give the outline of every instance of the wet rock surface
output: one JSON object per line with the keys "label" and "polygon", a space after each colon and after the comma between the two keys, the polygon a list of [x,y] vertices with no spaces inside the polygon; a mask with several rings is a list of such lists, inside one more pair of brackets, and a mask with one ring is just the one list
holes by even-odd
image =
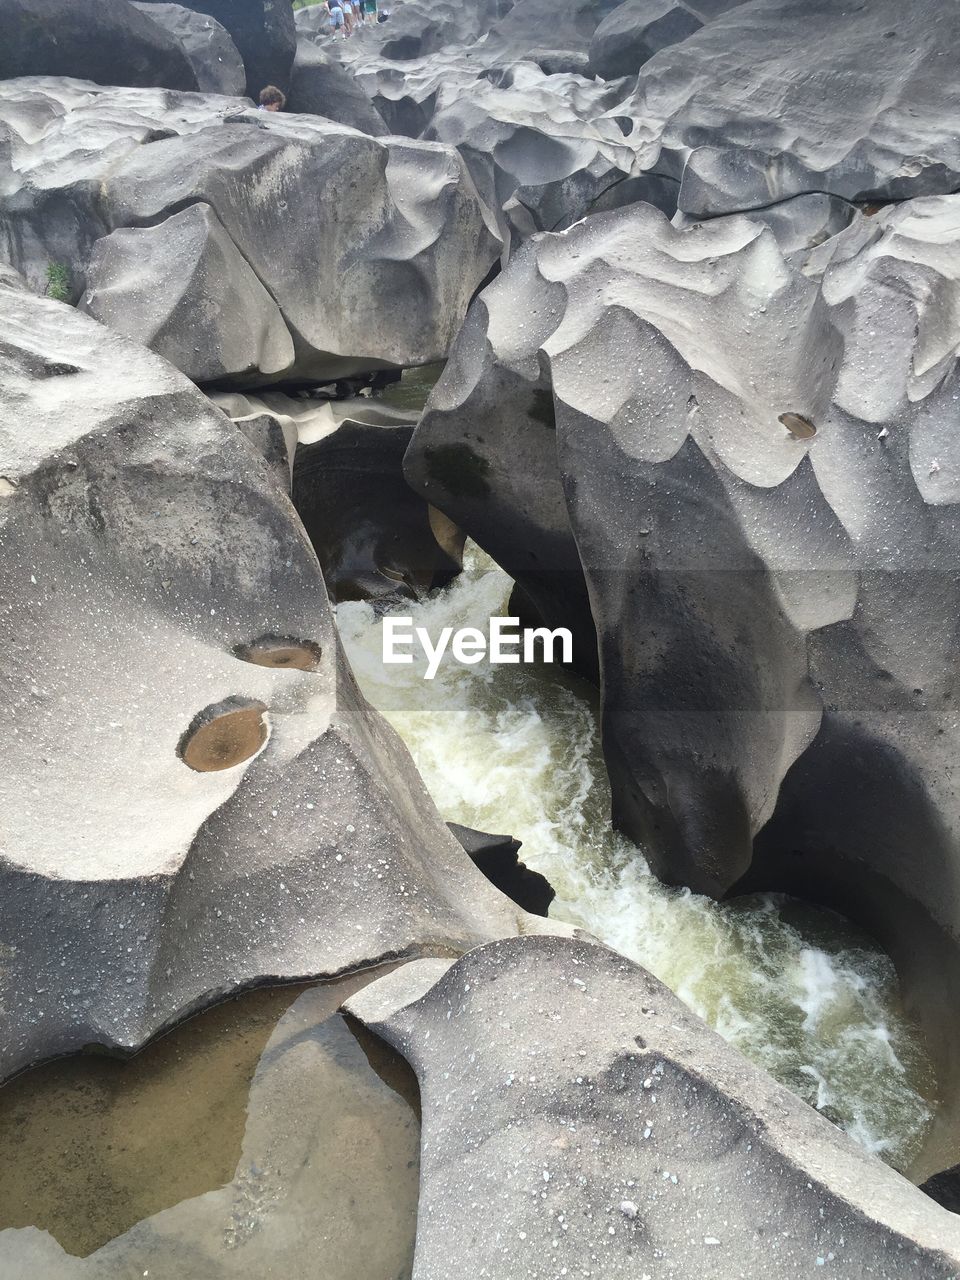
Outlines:
{"label": "wet rock surface", "polygon": [[[279,116],[251,110],[242,99],[111,89],[74,81],[26,79],[0,83],[0,119],[10,131],[10,152],[0,166],[6,197],[0,219],[0,252],[40,291],[52,265],[68,276],[70,299],[175,359],[184,373],[197,381],[340,377],[365,369],[424,363],[444,357],[473,293],[497,258],[500,242],[457,153],[438,144],[376,139],[310,116]],[[316,193],[350,190],[350,212]]]}
{"label": "wet rock surface", "polygon": [[[368,974],[325,986],[254,992],[203,1015],[127,1064],[82,1058],[55,1063],[20,1078],[0,1099],[3,1154],[16,1161],[22,1176],[7,1181],[0,1228],[0,1267],[8,1280],[103,1280],[147,1273],[162,1280],[267,1280],[281,1268],[290,1276],[318,1275],[330,1280],[402,1280],[410,1275],[416,1220],[419,1102],[415,1080],[405,1063],[361,1027],[350,1028],[335,1011],[338,1003],[374,976]],[[32,1220],[39,1225],[10,1227],[11,1219]]]}
{"label": "wet rock surface", "polygon": [[613,951],[584,941],[544,937],[512,939],[478,948],[453,965],[435,959],[407,965],[347,1000],[346,1008],[406,1057],[418,1075],[422,1103],[421,1190],[414,1278],[443,1280],[464,1274],[631,1276],[667,1274],[699,1280],[768,1275],[795,1277],[824,1274],[953,1277],[960,1263],[960,1224],[874,1158],[853,1147],[827,1123],[707,1030],[663,985]]}
{"label": "wet rock surface", "polygon": [[[3,1074],[88,1044],[134,1050],[159,1029],[225,993],[266,980],[340,973],[405,953],[459,951],[493,932],[516,930],[521,915],[475,871],[434,810],[403,746],[362,700],[343,660],[316,559],[285,495],[240,431],[167,363],[62,304],[2,288],[3,378],[0,448],[0,559],[5,589],[2,609],[5,755],[0,910]],[[310,651],[312,663],[264,661],[263,650]]]}

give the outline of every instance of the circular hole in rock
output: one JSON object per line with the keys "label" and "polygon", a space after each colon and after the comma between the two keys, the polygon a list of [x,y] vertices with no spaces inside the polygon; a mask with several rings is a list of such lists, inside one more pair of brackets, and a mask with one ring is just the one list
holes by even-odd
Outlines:
{"label": "circular hole in rock", "polygon": [[806,416],[793,412],[787,412],[779,415],[779,422],[798,439],[808,439],[814,437],[817,433],[817,427]]}
{"label": "circular hole in rock", "polygon": [[318,667],[321,657],[321,648],[315,642],[271,635],[262,637],[248,645],[238,646],[235,650],[235,656],[242,660],[261,666],[312,671]]}
{"label": "circular hole in rock", "polygon": [[235,767],[254,756],[266,741],[268,730],[264,717],[266,706],[258,701],[236,697],[205,707],[194,719],[179,743],[178,754],[191,769],[202,772],[219,771]]}

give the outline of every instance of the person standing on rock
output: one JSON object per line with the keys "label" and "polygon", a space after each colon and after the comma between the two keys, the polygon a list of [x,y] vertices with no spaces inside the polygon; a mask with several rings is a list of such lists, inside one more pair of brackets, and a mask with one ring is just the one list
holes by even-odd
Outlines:
{"label": "person standing on rock", "polygon": [[341,38],[346,38],[345,19],[343,9],[338,0],[331,0],[330,4],[325,2],[324,6],[329,16],[329,25],[331,30],[331,34],[334,38],[339,32]]}
{"label": "person standing on rock", "polygon": [[342,9],[344,14],[346,35],[350,36],[353,32],[355,24],[355,15],[352,0],[341,0]]}
{"label": "person standing on rock", "polygon": [[261,92],[259,98],[260,109],[271,112],[279,112],[284,109],[286,102],[286,96],[279,88],[273,85],[268,85]]}
{"label": "person standing on rock", "polygon": [[361,0],[362,6],[363,21],[367,24],[377,24],[378,20],[378,0]]}

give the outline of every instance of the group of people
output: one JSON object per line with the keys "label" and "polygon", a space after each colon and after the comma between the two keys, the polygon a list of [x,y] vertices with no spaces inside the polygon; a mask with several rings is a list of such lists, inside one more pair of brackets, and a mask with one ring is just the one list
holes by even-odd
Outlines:
{"label": "group of people", "polygon": [[333,34],[346,38],[363,24],[375,25],[383,19],[379,9],[379,0],[324,0],[320,7],[329,14],[329,24]]}

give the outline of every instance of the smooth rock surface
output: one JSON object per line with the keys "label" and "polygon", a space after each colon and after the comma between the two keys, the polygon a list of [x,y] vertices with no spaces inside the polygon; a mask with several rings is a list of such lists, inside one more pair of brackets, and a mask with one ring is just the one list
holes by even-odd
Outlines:
{"label": "smooth rock surface", "polygon": [[522,915],[475,870],[436,813],[402,744],[362,699],[342,656],[317,561],[287,498],[242,433],[166,362],[63,304],[0,288],[3,375],[0,381],[0,524],[2,733],[6,746],[0,801],[5,816],[0,844],[1,1076],[91,1043],[132,1051],[162,1027],[229,992],[269,980],[334,975],[406,954],[457,952],[489,936],[516,931]]}
{"label": "smooth rock surface", "polygon": [[637,74],[641,66],[660,49],[679,43],[699,29],[704,24],[695,11],[681,0],[627,0],[604,18],[593,34],[590,45],[590,66],[593,73],[608,80]]}
{"label": "smooth rock surface", "polygon": [[295,113],[312,114],[350,126],[373,136],[383,136],[389,132],[387,125],[349,71],[308,40],[302,38],[298,43],[286,110]]}
{"label": "smooth rock surface", "polygon": [[423,136],[455,146],[463,156],[485,203],[493,209],[518,208],[528,215],[530,230],[555,230],[569,225],[588,213],[594,201],[642,172],[636,149],[626,143],[617,121],[604,115],[606,88],[574,75],[546,75],[533,63],[519,63],[496,84],[482,78],[470,84],[454,83],[441,86],[432,119]]}
{"label": "smooth rock surface", "polygon": [[[296,27],[291,0],[187,0],[186,7],[213,18],[228,31],[240,53],[247,76],[246,93],[255,99],[266,85],[271,83],[286,91],[289,87],[290,76],[296,49]],[[145,0],[147,4],[158,0]]]}
{"label": "smooth rock surface", "polygon": [[67,76],[90,79],[104,85],[159,86],[176,90],[195,90],[199,87],[196,72],[179,40],[125,0],[0,0],[0,80],[26,76]]}
{"label": "smooth rock surface", "polygon": [[943,1163],[956,1139],[960,1050],[949,1010],[960,996],[960,739],[955,618],[960,607],[960,463],[956,440],[960,197],[918,199],[854,221],[834,238],[788,262],[768,226],[740,216],[678,230],[650,207],[635,206],[529,242],[476,302],[425,411],[404,465],[410,483],[482,544],[517,580],[551,626],[571,625],[584,655],[599,632],[604,747],[617,825],[644,848],[660,877],[720,896],[731,889],[778,888],[836,906],[875,932],[897,961],[910,1007],[922,1017],[941,1074]]}
{"label": "smooth rock surface", "polygon": [[134,6],[176,38],[183,48],[196,74],[198,90],[205,92],[237,96],[245,91],[246,78],[243,61],[235,44],[226,29],[211,17],[176,3],[155,3],[150,0],[134,0]]}
{"label": "smooth rock surface", "polygon": [[[75,299],[88,287],[87,304],[139,340],[160,334],[163,349],[183,360],[181,370],[199,383],[228,376],[258,383],[286,378],[331,379],[370,369],[428,363],[444,357],[473,293],[497,258],[501,244],[458,154],[442,145],[393,139],[384,142],[312,116],[276,115],[250,110],[243,99],[142,90],[101,90],[88,82],[25,79],[0,84],[0,125],[10,129],[9,157],[0,156],[0,252],[40,290],[53,263],[69,271]],[[248,299],[249,315],[209,307],[207,298]],[[96,253],[97,242],[122,229],[126,233]],[[318,200],[317,192],[347,192],[343,200]],[[277,307],[289,337],[278,333]]]}
{"label": "smooth rock surface", "polygon": [[871,0],[870,4],[842,5],[833,0],[752,0],[720,15],[685,40],[659,52],[643,66],[635,94],[623,104],[623,113],[634,117],[636,139],[660,145],[657,170],[682,178],[680,209],[697,217],[761,207],[806,192],[825,192],[852,200],[879,201],[953,192],[960,183],[960,93],[952,68],[960,38],[960,7],[935,0],[922,0],[905,7],[896,0]]}
{"label": "smooth rock surface", "polygon": [[279,309],[208,204],[194,204],[154,226],[121,228],[95,242],[86,276],[87,286],[79,306],[97,319],[157,352],[197,382],[208,383],[248,376],[267,377],[289,371],[295,362],[295,347]]}
{"label": "smooth rock surface", "polygon": [[422,1103],[421,1188],[413,1280],[450,1280],[462,1276],[594,1276],[608,1280],[668,1275],[685,1280],[740,1280],[745,1276],[805,1277],[832,1273],[847,1280],[954,1277],[960,1267],[960,1222],[744,1059],[694,1016],[656,979],[614,952],[579,939],[516,938],[480,947],[453,964],[430,959],[404,966],[350,998],[344,1007],[405,1056],[418,1075]]}

